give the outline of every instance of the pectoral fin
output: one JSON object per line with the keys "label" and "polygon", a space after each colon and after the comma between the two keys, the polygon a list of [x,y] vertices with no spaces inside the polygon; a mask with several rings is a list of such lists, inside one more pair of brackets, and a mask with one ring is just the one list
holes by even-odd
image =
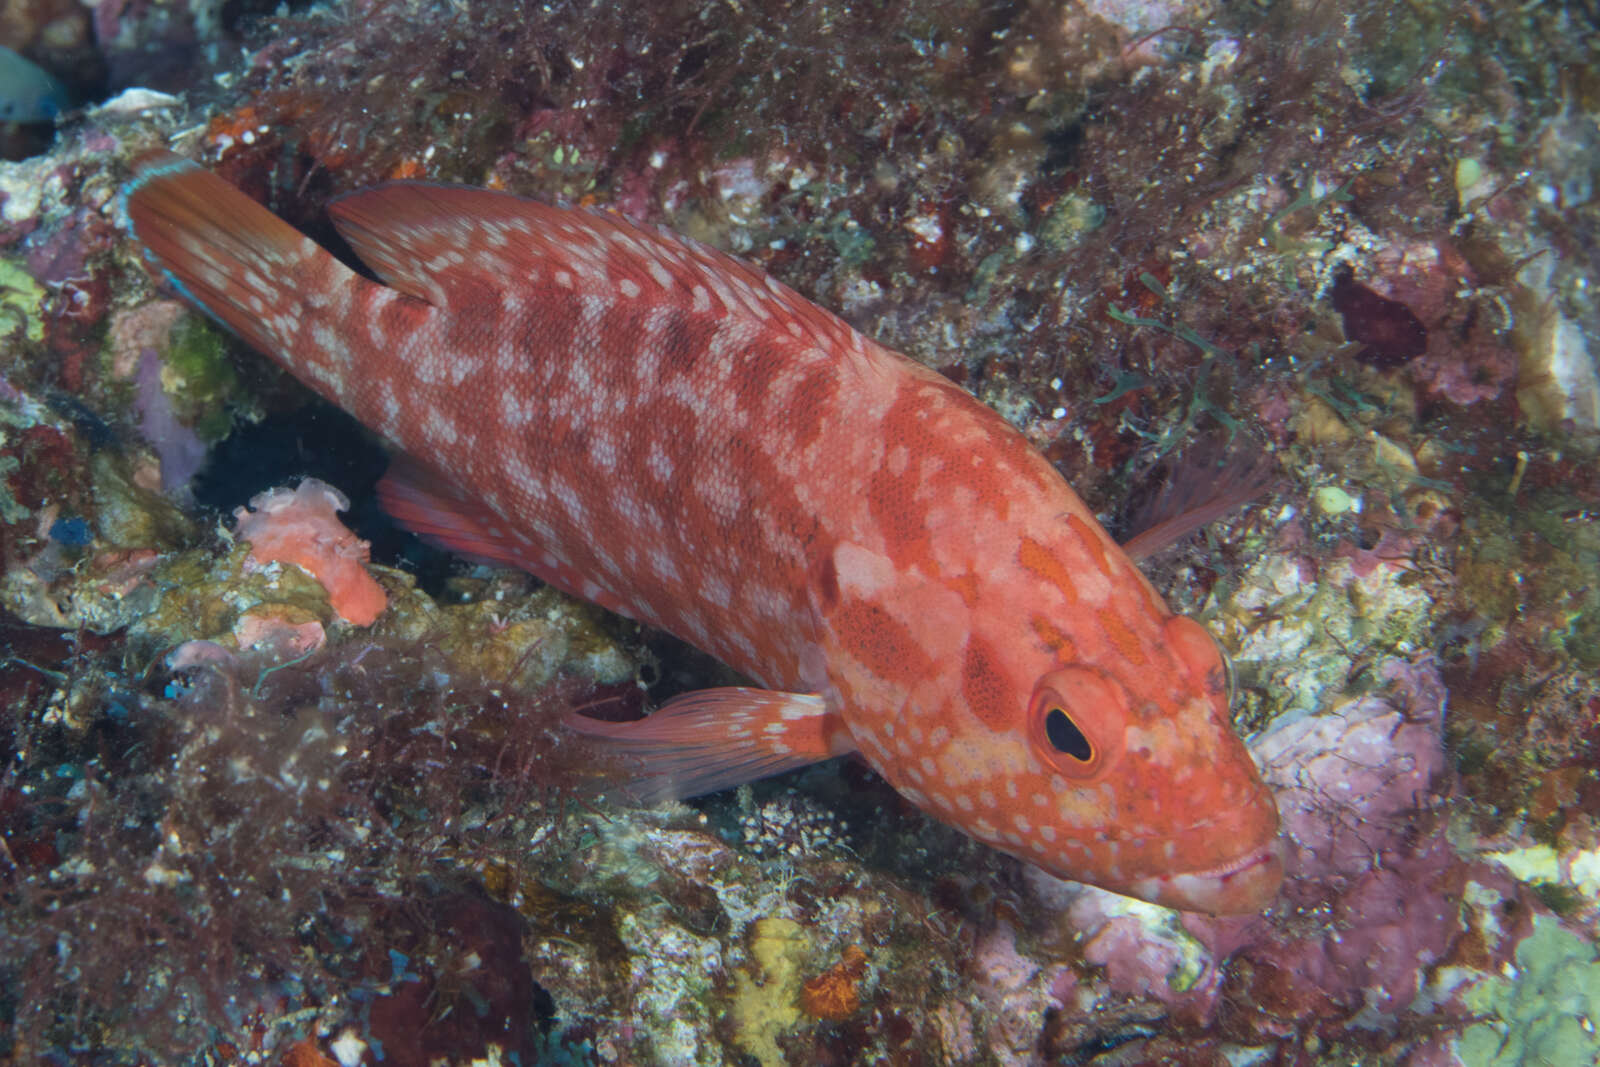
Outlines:
{"label": "pectoral fin", "polygon": [[853,751],[855,746],[841,716],[829,710],[822,696],[739,687],[727,687],[691,692],[672,699],[645,719],[623,723],[607,722],[576,714],[566,717],[567,726],[587,736],[604,739],[608,749],[637,765],[637,773],[623,788],[642,804],[702,795],[785,772]]}

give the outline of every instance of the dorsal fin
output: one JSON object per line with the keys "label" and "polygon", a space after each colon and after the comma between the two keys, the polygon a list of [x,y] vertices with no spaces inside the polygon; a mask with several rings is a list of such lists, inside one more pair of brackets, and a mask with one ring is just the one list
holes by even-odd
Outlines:
{"label": "dorsal fin", "polygon": [[850,326],[757,268],[707,246],[656,227],[641,226],[611,212],[558,207],[492,190],[398,181],[346,195],[328,207],[336,228],[362,259],[390,285],[439,306],[456,299],[480,298],[484,290],[554,286],[605,300],[637,297],[698,311],[740,315],[831,347],[853,347],[861,342]]}

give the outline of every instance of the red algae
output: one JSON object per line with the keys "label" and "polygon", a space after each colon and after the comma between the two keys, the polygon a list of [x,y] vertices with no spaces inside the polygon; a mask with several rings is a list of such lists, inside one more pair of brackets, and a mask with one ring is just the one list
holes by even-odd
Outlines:
{"label": "red algae", "polygon": [[1330,301],[1341,316],[1345,337],[1364,346],[1356,357],[1380,367],[1401,366],[1427,351],[1428,331],[1406,304],[1383,296],[1355,280],[1352,271],[1342,270],[1336,274],[1329,296]]}
{"label": "red algae", "polygon": [[855,1013],[860,1007],[859,985],[866,972],[868,958],[864,950],[857,944],[846,947],[841,961],[824,973],[805,982],[800,991],[802,1010],[812,1017],[835,1022],[842,1021]]}
{"label": "red algae", "polygon": [[[406,1048],[517,1049],[532,1057],[540,1035],[526,1007],[536,988],[525,967],[515,989],[498,953],[514,952],[520,922],[509,908],[487,902],[469,871],[499,856],[529,857],[520,825],[587,778],[594,766],[553,733],[555,716],[579,694],[570,684],[516,699],[451,675],[449,662],[424,646],[363,641],[289,659],[188,645],[173,659],[181,665],[164,698],[121,696],[137,706],[136,717],[107,718],[85,740],[114,744],[136,732],[141,742],[85,772],[70,795],[30,772],[14,780],[0,813],[13,858],[4,875],[6,976],[21,993],[14,1030],[19,1054],[66,1041],[63,1024],[91,1034],[100,1047],[155,1051],[165,1063],[220,1031],[246,1041],[251,1027],[267,1024],[268,1046],[289,1047],[299,1028],[270,1029],[287,1005],[337,1033],[341,1023]],[[72,742],[43,723],[14,722],[9,738],[17,749],[43,744],[64,755]],[[139,821],[78,835],[96,805],[115,805]],[[450,1028],[427,1028],[418,999],[461,1007]],[[59,844],[49,855],[24,844],[41,836]],[[164,982],[145,985],[151,960],[160,960]],[[58,980],[57,968],[71,968],[73,981]]]}

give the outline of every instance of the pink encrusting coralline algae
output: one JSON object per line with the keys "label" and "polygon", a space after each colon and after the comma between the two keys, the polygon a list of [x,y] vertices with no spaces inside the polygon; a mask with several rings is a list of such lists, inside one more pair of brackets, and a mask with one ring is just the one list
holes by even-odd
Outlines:
{"label": "pink encrusting coralline algae", "polygon": [[999,416],[943,377],[877,344],[757,269],[694,242],[599,211],[568,210],[484,190],[399,182],[344,196],[329,209],[340,234],[387,285],[367,280],[217,176],[164,151],[142,159],[123,199],[128,222],[156,265],[185,295],[390,441],[404,454],[379,488],[382,503],[403,525],[470,556],[509,565],[696,644],[762,685],[691,692],[638,723],[569,722],[637,759],[636,796],[656,798],[704,793],[846,753],[859,753],[909,801],[985,842],[1057,874],[1177,907],[1218,913],[1259,911],[1275,897],[1283,875],[1275,803],[1229,721],[1226,676],[1215,642],[1194,620],[1174,615],[1054,468]]}

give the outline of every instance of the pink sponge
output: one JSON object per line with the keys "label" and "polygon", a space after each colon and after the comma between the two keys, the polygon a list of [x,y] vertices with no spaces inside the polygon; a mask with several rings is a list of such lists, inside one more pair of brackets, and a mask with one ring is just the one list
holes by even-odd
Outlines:
{"label": "pink sponge", "polygon": [[273,561],[296,564],[312,574],[326,589],[331,606],[340,617],[357,626],[371,625],[388,604],[385,591],[364,568],[369,558],[369,544],[356,538],[338,519],[335,513],[349,509],[349,501],[340,491],[317,479],[306,478],[295,489],[277,488],[258,495],[250,501],[250,509],[235,509],[237,535],[251,544],[250,561],[258,565]]}

